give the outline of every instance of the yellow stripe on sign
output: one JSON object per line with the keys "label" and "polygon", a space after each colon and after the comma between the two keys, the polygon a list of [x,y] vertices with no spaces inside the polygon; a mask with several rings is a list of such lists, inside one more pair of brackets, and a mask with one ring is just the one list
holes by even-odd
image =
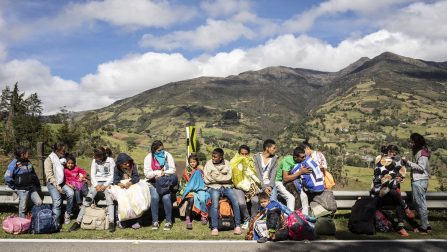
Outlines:
{"label": "yellow stripe on sign", "polygon": [[195,153],[197,152],[196,137],[196,130],[195,126],[189,126],[189,134],[190,132],[189,141],[190,141],[189,145],[189,149],[190,153]]}

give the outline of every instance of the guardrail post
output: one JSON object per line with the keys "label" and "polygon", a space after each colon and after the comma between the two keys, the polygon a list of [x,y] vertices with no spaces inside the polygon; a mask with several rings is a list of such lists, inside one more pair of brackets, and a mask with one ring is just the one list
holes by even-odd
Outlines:
{"label": "guardrail post", "polygon": [[38,142],[37,145],[37,153],[38,163],[39,161],[38,169],[36,172],[37,176],[38,175],[41,185],[46,185],[44,169],[44,162],[45,158],[44,153],[44,146],[43,142]]}

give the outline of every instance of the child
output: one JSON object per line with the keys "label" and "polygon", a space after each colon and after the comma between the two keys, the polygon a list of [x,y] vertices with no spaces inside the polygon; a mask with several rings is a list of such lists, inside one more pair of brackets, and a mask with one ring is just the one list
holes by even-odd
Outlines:
{"label": "child", "polygon": [[81,208],[76,221],[69,230],[71,232],[78,230],[80,228],[80,224],[85,213],[85,208],[91,206],[94,202],[94,200],[98,194],[98,192],[103,192],[102,194],[105,198],[108,210],[109,226],[109,232],[115,232],[115,224],[114,220],[115,212],[115,208],[111,194],[109,188],[113,183],[114,175],[115,163],[113,159],[104,147],[99,147],[94,150],[94,158],[91,165],[91,187],[89,190],[88,195],[84,198],[82,207]]}
{"label": "child", "polygon": [[87,174],[84,169],[76,165],[76,158],[72,155],[68,155],[66,159],[67,160],[64,171],[65,183],[73,189],[75,195],[76,201],[79,206],[82,204],[82,198],[87,196],[88,192],[88,187],[86,181]]}
{"label": "child", "polygon": [[201,222],[203,226],[207,224],[208,211],[207,213],[207,204],[210,198],[209,194],[206,190],[205,184],[203,178],[203,167],[199,163],[199,157],[195,154],[193,154],[188,157],[189,166],[185,168],[184,173],[180,182],[181,191],[179,191],[177,200],[180,204],[186,200],[185,222],[187,230],[192,228],[193,211],[201,216]]}
{"label": "child", "polygon": [[[120,153],[117,158],[115,171],[114,172],[113,185],[117,185],[123,189],[128,189],[132,185],[138,183],[140,180],[137,167],[132,158],[128,155],[124,153]],[[121,228],[126,228],[129,224],[134,229],[138,229],[142,226],[140,222],[141,218],[138,218],[134,220],[122,221],[117,225]]]}
{"label": "child", "polygon": [[4,176],[6,183],[11,189],[16,190],[19,197],[19,211],[18,213],[19,217],[24,218],[26,217],[26,209],[28,198],[31,198],[32,203],[38,206],[42,204],[42,200],[38,192],[40,189],[40,183],[38,178],[32,165],[28,159],[29,157],[29,149],[23,147],[19,147],[14,151],[15,158],[8,166],[7,170]]}
{"label": "child", "polygon": [[[285,217],[292,214],[292,210],[288,208],[284,205],[279,202],[269,199],[271,198],[269,194],[265,192],[261,192],[259,195],[260,207],[260,212],[265,212],[264,217],[260,220],[262,225],[266,226],[263,228],[257,228],[257,232],[261,233],[264,231],[264,235],[258,239],[258,243],[263,243],[270,239],[271,240],[282,240],[286,238],[279,238],[288,236],[285,234],[277,235],[285,232],[280,231],[286,229],[286,224]],[[266,232],[265,231],[268,231],[268,236]]]}

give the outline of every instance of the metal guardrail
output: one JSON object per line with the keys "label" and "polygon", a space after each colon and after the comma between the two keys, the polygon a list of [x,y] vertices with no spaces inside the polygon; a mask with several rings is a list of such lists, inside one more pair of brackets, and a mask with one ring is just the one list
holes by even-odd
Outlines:
{"label": "metal guardrail", "polygon": [[[334,195],[337,202],[338,209],[351,209],[357,199],[361,197],[365,197],[369,196],[369,192],[365,191],[334,191]],[[427,204],[429,209],[447,209],[447,192],[427,192],[426,198],[427,200]],[[17,195],[15,191],[4,185],[0,187],[0,205],[18,205],[19,200]],[[48,191],[47,187],[42,187],[42,192],[44,196],[43,202],[46,204],[51,204],[52,202],[51,198]],[[409,202],[411,202],[411,192],[402,192],[403,198]],[[105,201],[103,202],[101,201],[97,203],[100,205],[105,205]]]}

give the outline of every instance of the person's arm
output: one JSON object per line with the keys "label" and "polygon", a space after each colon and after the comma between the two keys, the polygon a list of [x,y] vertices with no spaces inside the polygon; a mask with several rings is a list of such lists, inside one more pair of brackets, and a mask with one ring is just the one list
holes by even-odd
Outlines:
{"label": "person's arm", "polygon": [[288,207],[283,204],[279,202],[277,202],[278,206],[283,213],[284,213],[288,216],[289,215],[293,212],[293,209],[289,209]]}
{"label": "person's arm", "polygon": [[324,153],[319,152],[318,153],[320,160],[320,170],[321,168],[325,170],[329,167],[328,166],[327,161],[324,155],[322,154]]}
{"label": "person's arm", "polygon": [[308,174],[312,173],[312,169],[305,167],[301,167],[298,171],[293,174],[289,174],[289,171],[283,171],[283,181],[286,183],[293,181],[297,179],[302,175],[304,174]]}
{"label": "person's arm", "polygon": [[173,157],[168,151],[166,155],[167,159],[168,169],[167,169],[163,172],[166,174],[175,174],[176,172],[175,162]]}
{"label": "person's arm", "polygon": [[429,160],[428,157],[424,156],[420,156],[417,161],[416,163],[409,161],[406,162],[406,166],[410,168],[413,172],[422,173],[424,173],[428,164]]}
{"label": "person's arm", "polygon": [[161,172],[160,170],[154,171],[152,168],[152,154],[150,153],[145,157],[144,162],[144,174],[147,179],[152,179],[152,178],[161,176]]}
{"label": "person's arm", "polygon": [[44,170],[47,182],[53,184],[54,186],[58,186],[53,169],[53,165],[51,160],[50,157],[47,157],[44,162]]}
{"label": "person's arm", "polygon": [[96,187],[98,184],[96,177],[97,164],[96,163],[94,159],[91,164],[91,174],[90,172],[91,179],[91,183],[93,187]]}
{"label": "person's arm", "polygon": [[[87,177],[87,173],[86,172],[83,168],[79,167],[79,175],[82,175],[82,179],[81,181],[85,181]],[[79,179],[81,176],[78,176],[78,180]]]}
{"label": "person's arm", "polygon": [[4,178],[6,183],[11,189],[15,189],[14,178],[13,179],[14,173],[14,169],[16,165],[17,161],[15,158],[8,166],[7,171],[5,173]]}
{"label": "person's arm", "polygon": [[120,185],[120,182],[122,178],[122,172],[120,172],[118,167],[115,167],[114,170],[113,175],[114,173],[113,178],[113,185]]}
{"label": "person's arm", "polygon": [[216,181],[212,173],[216,173],[217,172],[214,167],[210,161],[208,161],[205,166],[203,171],[205,172],[203,173],[205,184],[211,184],[216,182]]}
{"label": "person's arm", "polygon": [[134,184],[138,183],[140,180],[138,173],[138,171],[137,164],[133,163],[134,167],[133,165],[131,176],[131,185]]}

